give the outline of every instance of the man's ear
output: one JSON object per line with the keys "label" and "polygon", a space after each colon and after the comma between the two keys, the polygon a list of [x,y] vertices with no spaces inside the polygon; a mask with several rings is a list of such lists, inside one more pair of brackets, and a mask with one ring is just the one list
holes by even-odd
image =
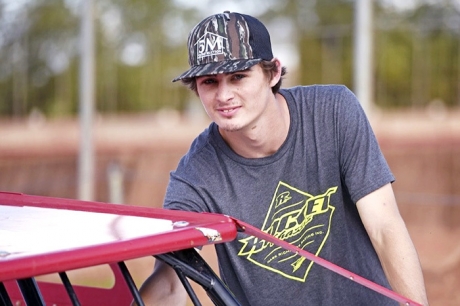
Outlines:
{"label": "man's ear", "polygon": [[279,59],[278,58],[274,58],[270,61],[275,62],[277,68],[277,72],[275,73],[273,73],[272,78],[270,81],[270,87],[272,87],[276,85],[279,81],[281,77],[282,69],[281,63]]}

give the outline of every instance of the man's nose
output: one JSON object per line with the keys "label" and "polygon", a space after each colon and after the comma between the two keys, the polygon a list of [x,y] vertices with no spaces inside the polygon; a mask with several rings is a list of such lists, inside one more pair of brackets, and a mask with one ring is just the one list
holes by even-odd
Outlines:
{"label": "man's nose", "polygon": [[225,102],[232,99],[233,97],[233,91],[231,86],[225,80],[221,80],[218,85],[216,97],[219,102]]}

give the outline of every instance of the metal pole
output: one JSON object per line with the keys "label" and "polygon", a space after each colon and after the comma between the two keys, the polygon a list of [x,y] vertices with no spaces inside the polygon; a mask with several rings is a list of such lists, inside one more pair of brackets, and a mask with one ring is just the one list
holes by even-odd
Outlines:
{"label": "metal pole", "polygon": [[124,201],[123,197],[124,193],[123,188],[123,171],[119,163],[114,161],[109,164],[107,170],[108,185],[109,193],[109,199],[110,203],[122,204]]}
{"label": "metal pole", "polygon": [[92,0],[82,0],[81,35],[81,48],[80,52],[81,56],[80,63],[80,107],[79,111],[80,133],[80,145],[78,165],[78,198],[82,200],[93,200],[94,196],[94,155],[92,127],[93,123],[94,101],[94,44],[93,5]]}
{"label": "metal pole", "polygon": [[373,17],[372,8],[372,0],[356,0],[355,5],[354,56],[354,91],[365,111],[368,112],[372,110],[373,102],[373,60],[372,56],[373,48],[373,28],[372,21]]}

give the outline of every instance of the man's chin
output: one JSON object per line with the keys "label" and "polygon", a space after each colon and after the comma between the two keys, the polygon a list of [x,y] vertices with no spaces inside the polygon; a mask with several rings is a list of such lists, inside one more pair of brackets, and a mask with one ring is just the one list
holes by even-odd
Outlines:
{"label": "man's chin", "polygon": [[231,124],[223,124],[221,125],[217,125],[219,126],[219,130],[222,131],[229,133],[237,132],[241,130],[241,127],[237,125]]}

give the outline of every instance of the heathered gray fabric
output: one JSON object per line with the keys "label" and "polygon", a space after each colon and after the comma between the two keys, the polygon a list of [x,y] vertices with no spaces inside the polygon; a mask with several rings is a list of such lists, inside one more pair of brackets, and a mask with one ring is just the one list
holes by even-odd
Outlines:
{"label": "heathered gray fabric", "polygon": [[[291,123],[288,137],[278,152],[268,157],[257,159],[246,159],[236,154],[228,147],[219,134],[217,126],[213,124],[195,139],[188,153],[184,156],[171,176],[165,199],[164,208],[226,214],[249,223],[355,273],[382,285],[389,286],[375,252],[360,220],[355,204],[362,197],[394,180],[364,113],[353,93],[344,86],[325,85],[297,87],[279,91],[287,100],[291,117]],[[281,250],[240,232],[233,242],[216,246],[219,260],[221,276],[243,305],[260,306],[299,305],[393,305],[393,301],[366,288],[292,253]]]}

